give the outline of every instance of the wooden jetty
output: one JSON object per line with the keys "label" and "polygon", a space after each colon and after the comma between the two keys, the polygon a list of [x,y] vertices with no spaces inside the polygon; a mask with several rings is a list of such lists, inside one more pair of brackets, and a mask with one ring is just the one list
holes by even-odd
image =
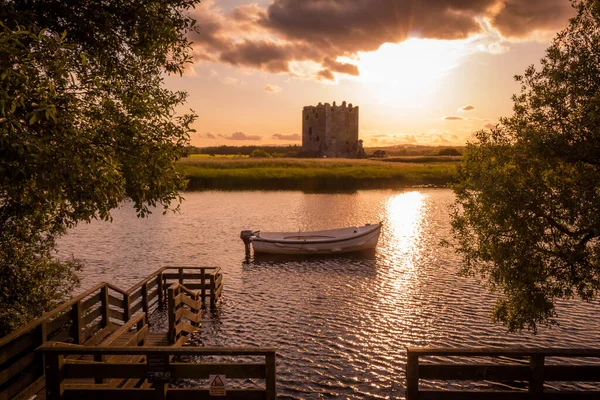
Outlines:
{"label": "wooden jetty", "polygon": [[[600,349],[537,349],[483,348],[443,349],[411,347],[407,349],[406,382],[406,400],[429,400],[462,399],[466,400],[501,399],[600,399],[600,390],[592,388],[581,390],[544,390],[544,384],[551,382],[600,382]],[[453,381],[462,383],[485,382],[498,385],[501,389],[463,389],[457,390],[437,389],[420,389],[419,382],[423,380],[441,382]],[[594,364],[584,361],[594,359]],[[520,389],[508,389],[512,386]]]}
{"label": "wooden jetty", "polygon": [[[276,396],[275,350],[260,348],[220,348],[182,347],[199,326],[202,307],[215,307],[223,290],[222,275],[218,267],[163,267],[127,291],[122,290],[108,283],[102,283],[73,298],[24,327],[0,340],[0,400],[37,398],[50,400],[69,399],[197,399],[210,397],[211,389],[204,387],[173,387],[169,383],[179,379],[208,380],[211,375],[227,382],[227,386],[217,388],[225,398],[272,399]],[[148,313],[164,307],[166,302],[169,323],[167,332],[149,332]],[[257,383],[256,387],[233,387],[232,382],[250,379],[263,381],[262,386]],[[198,361],[206,357],[220,360],[209,363]]]}

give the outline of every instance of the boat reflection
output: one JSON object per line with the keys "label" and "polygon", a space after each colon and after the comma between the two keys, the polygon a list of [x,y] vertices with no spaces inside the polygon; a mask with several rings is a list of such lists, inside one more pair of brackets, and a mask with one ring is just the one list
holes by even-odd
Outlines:
{"label": "boat reflection", "polygon": [[334,261],[337,263],[343,263],[345,259],[346,261],[369,260],[375,260],[376,256],[376,249],[369,249],[358,252],[350,253],[346,253],[342,255],[330,254],[302,254],[298,255],[280,254],[255,254],[249,259],[244,259],[242,265],[247,266],[253,265],[270,264],[297,262],[313,262],[322,261],[320,262]]}

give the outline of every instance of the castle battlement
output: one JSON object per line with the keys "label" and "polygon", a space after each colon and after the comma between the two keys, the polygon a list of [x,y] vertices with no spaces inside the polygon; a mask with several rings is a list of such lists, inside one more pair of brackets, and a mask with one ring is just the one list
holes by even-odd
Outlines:
{"label": "castle battlement", "polygon": [[302,113],[303,129],[302,140],[304,153],[321,157],[338,157],[353,158],[363,156],[362,141],[358,139],[358,123],[359,107],[345,102],[338,106],[335,101],[331,104],[327,103],[320,103],[316,106],[305,106]]}

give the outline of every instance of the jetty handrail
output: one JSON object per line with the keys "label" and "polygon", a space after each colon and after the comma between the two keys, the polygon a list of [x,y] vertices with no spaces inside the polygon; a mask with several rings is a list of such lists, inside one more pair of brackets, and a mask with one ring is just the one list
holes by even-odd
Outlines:
{"label": "jetty handrail", "polygon": [[[198,291],[193,291],[188,289],[183,285],[179,283],[174,283],[168,289],[168,339],[170,344],[183,344],[187,338],[188,335],[192,335],[198,326],[201,320],[201,316],[200,311],[202,307],[202,303],[199,297]],[[185,323],[184,319],[189,321]]]}
{"label": "jetty handrail", "polygon": [[12,341],[23,334],[27,333],[36,328],[41,324],[71,307],[77,302],[87,297],[91,294],[101,289],[106,284],[100,283],[80,294],[63,303],[59,306],[43,314],[43,315],[24,326],[16,330],[10,334],[0,339],[0,348]]}
{"label": "jetty handrail", "polygon": [[[448,397],[466,399],[480,399],[486,396],[513,396],[544,398],[544,383],[554,381],[577,382],[600,382],[600,353],[600,349],[536,348],[436,348],[411,347],[407,349],[406,380],[406,400],[435,398],[440,399]],[[528,382],[528,392],[520,392],[513,390],[451,390],[435,389],[419,390],[420,379],[440,381],[482,381],[502,383],[513,382]],[[587,398],[600,397],[600,390],[580,390],[578,391],[552,391],[552,398],[574,399],[582,396]],[[427,359],[424,363],[420,363],[420,357],[441,357],[459,357],[461,361],[452,362]],[[584,359],[597,358],[599,363],[587,364],[575,363],[576,359]],[[551,364],[544,363],[548,357],[564,359],[575,359],[570,361],[556,360]],[[503,360],[499,363],[482,362],[482,358]]]}
{"label": "jetty handrail", "polygon": [[201,280],[196,285],[203,288],[202,295],[210,296],[210,305],[214,306],[222,290],[222,274],[218,273],[219,267],[163,267],[127,291],[108,283],[99,283],[65,302],[3,338],[0,338],[0,399],[11,398],[18,393],[24,396],[35,393],[43,384],[42,360],[33,353],[36,348],[49,341],[98,344],[102,340],[100,333],[111,324],[123,325],[142,310],[146,314],[156,307],[161,308],[166,298],[166,288],[174,282],[164,276],[163,272],[177,269],[179,281],[190,279]]}
{"label": "jetty handrail", "polygon": [[[206,379],[212,374],[222,374],[231,379],[264,379],[264,387],[248,389],[227,387],[227,395],[230,391],[238,398],[265,398],[271,400],[276,398],[276,349],[245,347],[231,348],[209,347],[104,347],[69,346],[59,343],[47,343],[38,349],[39,353],[43,354],[47,378],[47,400],[57,400],[65,397],[76,398],[80,397],[101,398],[107,396],[118,399],[123,398],[148,398],[165,399],[170,397],[169,393],[176,395],[187,394],[186,398],[205,398],[208,393],[206,388],[181,388],[169,387],[169,380],[192,378]],[[94,384],[82,384],[66,385],[65,380],[94,378],[97,383],[102,383],[103,379],[153,380],[155,388],[148,388],[145,384],[135,388],[108,388],[104,385]],[[220,356],[238,358],[238,360],[226,363],[176,362],[181,356]],[[132,356],[145,357],[145,362],[137,363],[122,362],[119,356],[127,357]],[[105,360],[84,362],[67,358],[69,356],[93,356],[93,360]],[[264,361],[258,362],[240,361],[239,357],[245,358],[249,356],[264,357]]]}

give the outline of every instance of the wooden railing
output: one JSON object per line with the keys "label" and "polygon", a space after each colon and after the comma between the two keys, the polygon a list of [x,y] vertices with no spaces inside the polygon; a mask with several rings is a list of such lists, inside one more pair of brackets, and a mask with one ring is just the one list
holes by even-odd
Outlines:
{"label": "wooden railing", "polygon": [[98,345],[104,338],[103,331],[110,324],[122,325],[135,315],[142,312],[147,313],[163,306],[167,288],[174,283],[184,283],[192,289],[200,289],[200,295],[204,305],[207,299],[210,305],[214,307],[222,292],[222,275],[219,267],[163,267],[127,291],[125,291],[107,283],[98,284],[0,340],[0,400],[30,397],[44,385],[42,361],[34,352],[37,347],[49,341],[78,344]]}
{"label": "wooden railing", "polygon": [[[44,356],[48,380],[45,397],[49,400],[70,399],[102,399],[119,400],[142,399],[190,399],[209,398],[208,388],[193,388],[169,387],[169,381],[180,379],[198,379],[207,380],[210,375],[222,375],[226,376],[224,399],[276,399],[276,353],[275,349],[255,348],[143,347],[118,348],[70,346],[58,343],[48,343],[40,348],[39,352]],[[138,380],[142,383],[132,388],[118,388],[92,383],[101,379],[115,379]],[[175,362],[184,356],[191,359],[216,356],[234,360],[227,363]],[[250,379],[261,379],[265,383],[257,388],[244,388],[238,381],[244,382]],[[119,358],[142,356],[142,363],[122,363]],[[106,361],[100,362],[83,362],[72,358],[91,358],[99,359],[103,357]],[[258,362],[241,361],[249,358],[261,358]],[[82,384],[82,379],[86,379],[88,383]]]}
{"label": "wooden railing", "polygon": [[175,283],[168,288],[168,318],[169,324],[168,339],[170,344],[175,345],[183,344],[187,337],[193,334],[200,322],[201,316],[200,314],[201,306],[200,296],[198,291],[191,291],[181,284]]}
{"label": "wooden railing", "polygon": [[[586,390],[544,391],[544,383],[557,381],[568,382],[600,382],[600,363],[583,363],[583,359],[600,361],[600,349],[491,349],[487,348],[453,349],[409,348],[406,369],[406,400],[427,399],[560,399],[600,399],[600,391],[596,389]],[[504,389],[499,390],[469,390],[419,389],[419,380],[446,381],[485,381],[489,383],[499,383]],[[511,381],[517,387],[525,386],[528,390],[507,390],[506,388]],[[430,360],[431,356],[447,359],[460,358],[458,362]]]}

